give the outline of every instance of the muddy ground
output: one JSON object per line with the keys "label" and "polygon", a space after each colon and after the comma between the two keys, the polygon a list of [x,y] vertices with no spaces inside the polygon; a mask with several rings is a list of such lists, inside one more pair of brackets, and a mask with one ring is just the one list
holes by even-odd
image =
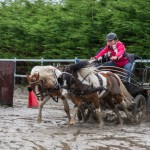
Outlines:
{"label": "muddy ground", "polygon": [[[36,118],[38,110],[39,109],[27,108],[28,100],[28,94],[26,90],[18,88],[16,88],[14,94],[14,107],[0,107],[0,150],[121,150],[150,150],[150,122],[143,122],[137,125],[128,124],[126,123],[122,128],[117,125],[107,125],[102,129],[98,129],[98,123],[90,119],[87,123],[78,123],[74,126],[69,127],[66,125],[67,119],[65,114],[63,110],[62,102],[60,101],[57,103],[51,100],[45,106],[43,110],[43,121],[40,125],[36,123]],[[74,106],[70,103],[71,108]]]}

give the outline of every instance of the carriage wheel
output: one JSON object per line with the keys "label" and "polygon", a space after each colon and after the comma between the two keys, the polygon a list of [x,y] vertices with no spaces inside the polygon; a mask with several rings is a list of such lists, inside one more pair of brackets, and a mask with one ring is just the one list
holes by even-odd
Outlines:
{"label": "carriage wheel", "polygon": [[150,96],[148,96],[147,101],[147,114],[146,112],[147,116],[147,119],[150,120]]}
{"label": "carriage wheel", "polygon": [[146,101],[144,96],[142,95],[137,95],[135,98],[134,102],[135,100],[135,102],[134,116],[135,116],[137,123],[141,122],[144,118],[146,114]]}

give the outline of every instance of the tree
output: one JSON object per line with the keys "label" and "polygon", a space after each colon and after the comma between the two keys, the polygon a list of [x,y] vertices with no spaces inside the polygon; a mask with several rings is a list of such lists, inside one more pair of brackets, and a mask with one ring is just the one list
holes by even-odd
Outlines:
{"label": "tree", "polygon": [[136,54],[145,58],[150,58],[149,46],[150,34],[149,22],[150,10],[150,1],[146,0],[141,1],[137,0],[124,0],[120,1],[116,0],[82,0],[78,1],[74,0],[63,0],[59,3],[55,3],[51,0],[44,1],[44,0],[6,0],[0,3],[0,48],[0,54],[2,58],[41,58],[72,58],[76,57],[83,58],[89,58],[94,55],[98,49],[106,44],[105,37],[109,32],[115,32],[121,40],[125,43],[128,52]]}

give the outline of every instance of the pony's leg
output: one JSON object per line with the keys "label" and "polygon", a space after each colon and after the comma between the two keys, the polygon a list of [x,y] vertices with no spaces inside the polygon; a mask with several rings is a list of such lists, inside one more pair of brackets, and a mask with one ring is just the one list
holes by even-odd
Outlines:
{"label": "pony's leg", "polygon": [[81,104],[80,106],[75,105],[74,110],[73,108],[72,116],[70,122],[71,126],[73,124],[75,124],[76,116],[79,108],[80,113],[81,111],[81,115],[82,117],[84,123],[85,121],[85,117],[84,112]]}
{"label": "pony's leg", "polygon": [[66,112],[68,119],[68,124],[70,124],[71,116],[70,115],[70,111],[67,99],[64,95],[63,97],[61,97],[64,107],[64,111]]}
{"label": "pony's leg", "polygon": [[79,96],[72,94],[68,94],[67,96],[75,105],[74,109],[73,107],[72,116],[70,122],[70,124],[75,124],[75,121],[78,110],[80,111],[82,116],[83,116],[82,113],[82,111],[80,107],[82,104],[80,96]]}
{"label": "pony's leg", "polygon": [[[109,96],[105,97],[105,100],[109,106],[115,113],[116,114],[119,121],[121,127],[123,124],[123,120],[118,110],[113,102],[113,99],[109,97],[113,97],[111,95],[107,95]],[[117,98],[116,97],[116,99],[117,99]]]}
{"label": "pony's leg", "polygon": [[88,108],[87,111],[87,113],[85,117],[85,122],[88,120],[92,112],[90,108]]}
{"label": "pony's leg", "polygon": [[44,98],[42,102],[41,100],[39,103],[39,110],[37,118],[37,122],[40,123],[42,122],[42,109],[44,105],[50,98],[50,96],[48,96]]}
{"label": "pony's leg", "polygon": [[74,125],[75,123],[77,113],[78,109],[78,107],[76,106],[73,108],[72,115],[70,122],[70,125]]}
{"label": "pony's leg", "polygon": [[101,109],[100,106],[100,102],[101,100],[97,93],[96,92],[94,96],[93,94],[93,100],[92,98],[93,102],[92,104],[93,108],[92,106],[93,110],[95,107],[95,112],[99,123],[99,127],[102,128],[104,124],[103,122]]}
{"label": "pony's leg", "polygon": [[87,113],[85,117],[85,121],[86,121],[90,118],[90,114],[94,120],[97,121],[97,117],[95,113],[95,110],[92,104],[88,106]]}
{"label": "pony's leg", "polygon": [[113,109],[113,110],[116,114],[118,118],[120,125],[121,126],[123,126],[123,120],[117,108],[115,107],[111,109]]}
{"label": "pony's leg", "polygon": [[82,120],[82,116],[80,110],[78,108],[77,114],[78,120],[81,121]]}
{"label": "pony's leg", "polygon": [[82,121],[85,122],[86,120],[85,115],[84,111],[85,113],[85,111],[82,104],[79,106],[80,113],[81,111]]}
{"label": "pony's leg", "polygon": [[134,121],[134,119],[133,115],[129,112],[126,104],[125,101],[123,101],[120,103],[123,108],[123,109],[125,112],[128,119],[132,122]]}
{"label": "pony's leg", "polygon": [[70,110],[67,98],[69,99],[70,97],[68,96],[70,96],[67,91],[68,90],[62,89],[62,91],[63,92],[59,93],[59,97],[60,97],[63,103],[64,109],[65,113],[66,112],[68,119],[68,125],[71,119],[70,112]]}
{"label": "pony's leg", "polygon": [[102,128],[104,124],[102,119],[102,115],[100,107],[96,109],[95,108],[96,113],[99,123],[99,127]]}

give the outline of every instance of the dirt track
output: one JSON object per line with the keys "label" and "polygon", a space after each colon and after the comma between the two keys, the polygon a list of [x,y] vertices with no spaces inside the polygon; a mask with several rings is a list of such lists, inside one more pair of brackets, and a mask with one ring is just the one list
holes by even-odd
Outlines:
{"label": "dirt track", "polygon": [[58,104],[51,100],[45,106],[43,110],[43,121],[40,125],[36,123],[36,118],[38,110],[39,109],[27,108],[28,98],[28,94],[26,90],[16,89],[14,93],[14,107],[10,108],[0,107],[0,150],[121,150],[150,150],[150,122],[147,122],[136,125],[125,125],[121,128],[118,126],[110,126],[106,125],[101,131],[98,127],[98,123],[92,121],[82,124],[78,123],[74,126],[69,127],[66,125],[67,119],[65,114],[60,100]]}

